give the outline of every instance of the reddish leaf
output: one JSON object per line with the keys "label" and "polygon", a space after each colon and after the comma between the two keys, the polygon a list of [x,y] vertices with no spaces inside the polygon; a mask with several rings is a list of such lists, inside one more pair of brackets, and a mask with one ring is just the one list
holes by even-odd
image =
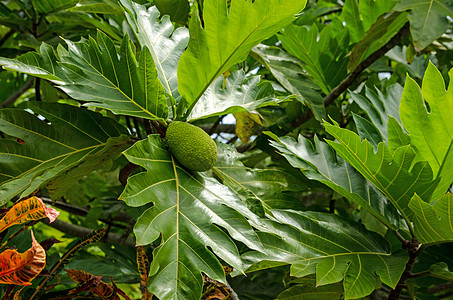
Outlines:
{"label": "reddish leaf", "polygon": [[46,254],[44,250],[34,237],[33,232],[31,232],[32,240],[32,247],[23,253],[19,253],[15,250],[8,249],[1,253],[0,254],[0,283],[20,285],[31,285],[31,281],[42,271],[46,263]]}
{"label": "reddish leaf", "polygon": [[0,221],[0,232],[13,225],[22,224],[34,220],[39,220],[43,218],[49,218],[51,224],[59,215],[58,211],[52,208],[47,207],[40,198],[35,197],[31,197],[14,205],[6,214]]}
{"label": "reddish leaf", "polygon": [[[87,290],[98,296],[115,300],[120,300],[119,296],[115,294],[120,294],[123,298],[127,300],[131,300],[122,290],[114,286],[101,281],[102,277],[93,275],[84,271],[80,270],[70,269],[66,271],[69,277],[75,282],[81,285],[79,292]],[[88,289],[84,288],[89,285],[92,286]]]}

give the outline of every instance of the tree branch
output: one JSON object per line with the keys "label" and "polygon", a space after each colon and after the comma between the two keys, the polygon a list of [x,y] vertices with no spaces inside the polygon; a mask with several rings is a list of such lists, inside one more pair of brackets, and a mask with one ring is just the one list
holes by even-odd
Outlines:
{"label": "tree branch", "polygon": [[33,78],[30,78],[22,87],[7,99],[3,102],[0,105],[0,107],[6,107],[13,103],[24,93],[33,85]]}
{"label": "tree branch", "polygon": [[389,295],[388,300],[399,300],[401,292],[405,285],[405,281],[411,277],[413,267],[418,256],[423,252],[424,248],[419,246],[421,245],[414,236],[408,244],[403,244],[403,248],[407,247],[409,255],[409,260],[406,265],[406,267],[404,271],[395,288],[390,291]]}
{"label": "tree branch", "polygon": [[[367,58],[358,65],[347,77],[338,85],[323,99],[324,105],[326,107],[335,101],[335,99],[339,96],[351,86],[359,75],[374,62],[383,56],[391,49],[397,45],[409,32],[409,21],[400,29],[400,31],[396,34],[383,46],[373,53]],[[298,127],[302,124],[306,122],[313,117],[313,113],[309,110],[307,110],[300,116],[291,123],[294,129]]]}
{"label": "tree branch", "polygon": [[[49,224],[49,223],[44,221],[45,224],[66,234],[76,237],[84,237],[89,234],[92,233],[93,229],[88,228],[73,224],[58,219],[53,222]],[[102,240],[103,242],[111,244],[117,244],[125,246],[135,247],[135,239],[131,237],[123,238],[123,236],[119,234],[108,232]]]}

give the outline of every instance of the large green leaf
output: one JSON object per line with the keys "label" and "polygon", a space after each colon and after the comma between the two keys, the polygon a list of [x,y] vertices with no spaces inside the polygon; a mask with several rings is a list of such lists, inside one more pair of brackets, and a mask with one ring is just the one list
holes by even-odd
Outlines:
{"label": "large green leaf", "polygon": [[373,90],[365,86],[365,96],[354,92],[350,92],[351,99],[358,104],[367,115],[374,125],[379,131],[383,139],[387,141],[388,135],[388,124],[390,117],[400,121],[399,111],[400,101],[403,92],[403,88],[398,84],[394,84],[387,88],[386,92],[386,96],[378,89]]}
{"label": "large green leaf", "polygon": [[185,24],[188,20],[189,13],[190,9],[189,0],[155,0],[154,2],[157,7],[162,15],[169,15],[172,21],[178,23]]}
{"label": "large green leaf", "polygon": [[[410,77],[407,78],[403,93],[399,112],[405,129],[409,132],[411,143],[417,151],[416,161],[428,161],[436,178],[440,178],[440,183],[433,196],[434,200],[445,194],[449,187],[453,182],[453,172],[451,167],[453,163],[453,122],[451,122],[451,113],[453,110],[453,87],[451,80],[453,77],[453,70],[449,71],[450,85],[446,92],[445,85],[442,75],[432,63],[430,63],[425,73],[421,90],[416,82]],[[426,107],[425,100],[429,107]]]}
{"label": "large green leaf", "polygon": [[261,41],[271,36],[294,20],[293,16],[305,7],[306,0],[260,0],[254,1],[232,0],[228,11],[226,0],[204,1],[203,12],[204,27],[203,28],[196,8],[189,23],[190,39],[188,47],[181,57],[178,67],[178,83],[179,91],[189,105],[194,105],[211,83],[222,73],[236,63],[245,59],[252,47],[256,45]]}
{"label": "large green leaf", "polygon": [[231,113],[251,111],[264,106],[275,105],[280,101],[272,96],[273,90],[271,84],[267,83],[259,85],[260,76],[252,76],[247,79],[243,70],[237,70],[226,78],[220,76],[212,83],[201,97],[189,115],[188,119],[191,120],[227,114]]}
{"label": "large green leaf", "polygon": [[449,23],[447,16],[453,17],[453,3],[448,0],[402,0],[396,5],[394,9],[400,11],[410,10],[408,17],[411,28],[411,33],[415,43],[416,50],[421,51],[439,37],[447,30]]}
{"label": "large green leaf", "polygon": [[[20,193],[23,197],[55,178],[57,185],[53,184],[52,192],[59,195],[75,183],[77,179],[103,163],[119,155],[129,140],[126,129],[110,118],[106,118],[97,113],[72,106],[56,103],[30,102],[28,107],[52,122],[50,125],[32,114],[22,110],[10,109],[0,109],[0,130],[14,137],[20,138],[19,142],[5,139],[0,139],[0,179],[2,183],[0,187],[0,203],[4,203]],[[70,178],[62,183],[63,178]]]}
{"label": "large green leaf", "polygon": [[127,36],[123,40],[118,59],[118,54],[112,41],[103,33],[98,31],[97,42],[92,39],[75,43],[66,40],[68,51],[59,48],[60,59],[59,63],[63,66],[66,73],[73,82],[60,87],[73,98],[85,101],[95,101],[87,104],[108,109],[115,113],[151,119],[167,118],[168,110],[167,101],[160,83],[157,77],[157,73],[150,51],[145,47],[141,53],[138,66]]}
{"label": "large green leaf", "polygon": [[424,244],[452,242],[453,240],[453,196],[448,193],[436,201],[432,205],[423,201],[418,195],[414,195],[409,204],[409,208],[413,211],[413,219],[415,230],[415,235],[420,242]]}
{"label": "large green leaf", "polygon": [[271,143],[289,162],[292,166],[301,170],[309,179],[316,180],[326,185],[345,197],[355,202],[363,207],[384,224],[390,228],[397,229],[399,226],[398,221],[399,217],[397,211],[379,191],[358,172],[340,157],[338,157],[329,145],[323,143],[315,136],[314,141],[314,145],[306,138],[300,135],[297,141],[289,137],[279,137],[269,134],[274,139]]}
{"label": "large green leaf", "polygon": [[303,103],[310,107],[315,117],[319,120],[325,117],[325,110],[324,103],[317,85],[312,83],[307,77],[306,73],[301,66],[303,62],[285,51],[277,47],[272,47],[261,44],[252,49],[250,55],[270,70],[279,83],[290,92],[300,96]]}
{"label": "large green leaf", "polygon": [[312,300],[333,300],[340,299],[340,297],[343,292],[343,287],[339,284],[328,285],[316,287],[315,286],[298,284],[290,287],[278,295],[277,300],[293,300],[297,299]]}
{"label": "large green leaf", "polygon": [[189,41],[189,33],[186,27],[179,27],[175,30],[168,16],[164,16],[159,20],[160,13],[157,8],[153,6],[147,9],[142,5],[137,4],[130,0],[120,0],[126,11],[126,17],[128,22],[140,43],[142,47],[146,46],[150,51],[156,66],[159,78],[166,92],[171,95],[175,100],[179,99],[177,72],[177,68],[179,60]]}
{"label": "large green leaf", "polygon": [[161,236],[161,243],[154,251],[150,272],[149,287],[151,292],[161,299],[200,299],[203,281],[201,271],[212,279],[225,282],[225,275],[221,264],[208,247],[219,257],[239,271],[244,270],[238,250],[229,236],[218,227],[224,228],[231,237],[258,251],[263,251],[258,237],[244,217],[259,223],[256,216],[250,212],[240,198],[219,182],[201,173],[192,173],[182,168],[167,150],[165,145],[158,135],[150,135],[147,139],[139,142],[124,152],[128,160],[145,168],[147,172],[140,173],[129,178],[124,193],[119,197],[131,206],[140,206],[154,203],[154,206],[145,211],[137,221],[134,230],[138,245],[148,245]]}
{"label": "large green leaf", "polygon": [[386,0],[346,0],[342,10],[341,18],[345,22],[350,33],[352,44],[362,40],[365,34],[376,21],[378,17],[385,13],[390,11],[395,4],[395,2]]}
{"label": "large green leaf", "polygon": [[306,64],[302,66],[326,95],[347,76],[346,68],[348,60],[345,56],[348,51],[349,37],[348,30],[337,20],[328,26],[326,26],[319,34],[317,25],[313,25],[308,29],[303,26],[290,25],[285,28],[282,34],[278,36],[282,42],[284,48],[291,54],[302,60]]}
{"label": "large green leaf", "polygon": [[348,72],[352,72],[358,65],[368,57],[387,43],[407,22],[407,15],[404,13],[400,13],[392,12],[392,13],[380,16],[377,20],[366,33],[364,37],[355,45],[351,51],[351,57],[348,66]]}
{"label": "large green leaf", "polygon": [[326,131],[334,137],[336,141],[327,141],[328,144],[335,149],[338,154],[356,169],[385,195],[409,224],[410,209],[408,208],[408,204],[415,192],[424,199],[429,200],[438,183],[438,180],[433,180],[432,170],[427,162],[418,162],[411,168],[413,162],[415,157],[415,151],[408,145],[399,148],[392,154],[384,142],[380,143],[376,152],[371,144],[366,140],[362,141],[358,135],[350,130],[341,128],[336,124],[324,123]]}
{"label": "large green leaf", "polygon": [[145,46],[140,54],[138,65],[126,35],[121,45],[120,53],[118,53],[112,40],[105,34],[99,31],[97,37],[97,42],[92,38],[75,43],[67,40],[68,50],[60,46],[58,50],[58,58],[50,46],[43,44],[41,48],[41,55],[34,53],[28,53],[16,59],[0,59],[0,64],[9,69],[14,70],[50,80],[60,85],[61,89],[75,99],[83,101],[93,101],[86,104],[108,109],[115,113],[151,119],[165,119],[168,114],[167,101],[162,87],[158,79],[156,69],[151,55]]}
{"label": "large green leaf", "polygon": [[78,0],[48,0],[44,1],[38,0],[31,0],[31,1],[36,12],[44,14],[46,14],[69,8],[75,5],[80,1]]}
{"label": "large green leaf", "polygon": [[229,187],[248,203],[258,209],[263,205],[269,208],[288,208],[299,209],[304,208],[301,201],[294,192],[299,192],[305,188],[304,184],[291,175],[280,170],[266,169],[265,170],[246,168],[240,160],[241,156],[234,147],[222,144],[218,144],[219,153],[217,161],[212,170],[219,177],[223,184]]}
{"label": "large green leaf", "polygon": [[69,81],[67,76],[61,67],[57,63],[57,57],[52,47],[46,43],[42,43],[39,49],[40,53],[33,52],[29,52],[15,59],[11,59],[0,57],[0,65],[5,69],[12,70],[28,74],[48,80],[58,84],[62,84]]}
{"label": "large green leaf", "polygon": [[404,252],[392,255],[389,243],[376,233],[368,231],[362,225],[341,217],[332,214],[315,212],[300,212],[280,210],[273,210],[272,213],[275,218],[276,222],[270,220],[263,222],[261,232],[258,233],[267,253],[249,252],[243,255],[244,259],[248,259],[251,265],[247,271],[254,271],[283,264],[291,264],[291,276],[303,277],[316,272],[316,285],[320,286],[343,281],[345,299],[352,299],[367,296],[375,289],[379,277],[382,282],[394,288],[404,270],[408,257]]}

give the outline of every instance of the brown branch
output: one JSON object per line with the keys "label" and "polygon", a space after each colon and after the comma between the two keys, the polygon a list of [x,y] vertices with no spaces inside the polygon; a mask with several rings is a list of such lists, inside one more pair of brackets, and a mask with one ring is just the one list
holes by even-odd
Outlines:
{"label": "brown branch", "polygon": [[[82,238],[93,232],[93,229],[88,228],[73,224],[58,219],[53,222],[49,224],[45,221],[44,223],[51,227],[71,236],[78,237]],[[102,240],[103,242],[111,244],[118,244],[124,246],[128,246],[135,247],[135,239],[131,237],[123,238],[123,236],[119,234],[108,232]]]}
{"label": "brown branch", "polygon": [[0,107],[6,107],[13,103],[33,85],[33,78],[30,78],[22,87],[7,99],[3,102],[0,105]]}
{"label": "brown branch", "polygon": [[[44,197],[40,197],[43,201],[44,203],[49,204],[50,204],[55,207],[63,210],[70,213],[71,214],[85,217],[89,213],[89,209],[84,207],[77,206],[72,204],[59,201],[53,202],[50,198]],[[120,212],[120,213],[114,216],[109,217],[109,220],[103,219],[98,219],[101,221],[115,226],[117,224],[111,224],[111,221],[123,222],[128,224],[132,222],[133,218],[126,213],[122,212]]]}
{"label": "brown branch", "polygon": [[432,294],[436,294],[436,293],[440,292],[453,288],[453,282],[447,282],[428,289],[427,291]]}
{"label": "brown branch", "polygon": [[[336,98],[337,98],[350,87],[361,73],[373,63],[377,60],[383,56],[391,49],[397,45],[409,32],[409,21],[400,29],[400,31],[396,34],[383,46],[373,53],[358,65],[352,72],[323,99],[324,105],[326,107],[334,102]],[[291,123],[294,129],[298,127],[302,124],[306,122],[313,117],[313,113],[309,110],[305,112]]]}
{"label": "brown branch", "polygon": [[424,248],[418,241],[414,236],[408,244],[403,244],[403,249],[407,247],[409,255],[409,260],[406,264],[405,270],[404,271],[395,288],[390,291],[389,295],[388,300],[399,300],[401,292],[405,286],[405,281],[411,277],[413,267],[418,256],[423,252]]}

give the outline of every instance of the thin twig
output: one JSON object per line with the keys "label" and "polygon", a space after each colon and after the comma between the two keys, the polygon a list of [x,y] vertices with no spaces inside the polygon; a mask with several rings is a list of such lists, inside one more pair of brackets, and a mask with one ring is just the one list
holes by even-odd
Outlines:
{"label": "thin twig", "polygon": [[[93,232],[93,229],[88,228],[73,224],[58,219],[53,222],[49,224],[45,222],[47,225],[64,233],[76,237],[84,237]],[[119,234],[108,232],[102,240],[102,242],[110,244],[117,244],[125,246],[135,247],[135,239],[130,236],[125,239]]]}
{"label": "thin twig", "polygon": [[23,94],[29,89],[30,89],[33,84],[33,78],[30,78],[23,86],[7,99],[3,102],[0,105],[2,107],[6,107],[12,104]]}
{"label": "thin twig", "polygon": [[2,45],[16,32],[13,29],[10,29],[0,40],[0,47],[4,46]]}

